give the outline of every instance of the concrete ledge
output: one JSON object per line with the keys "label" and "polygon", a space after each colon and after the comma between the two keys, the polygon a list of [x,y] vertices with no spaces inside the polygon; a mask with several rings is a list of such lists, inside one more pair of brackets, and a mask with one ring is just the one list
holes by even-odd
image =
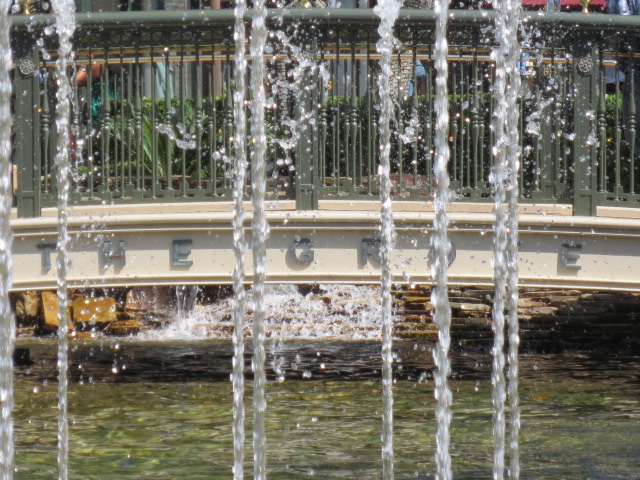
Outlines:
{"label": "concrete ledge", "polygon": [[[178,214],[193,213],[230,213],[234,210],[232,202],[193,202],[189,203],[149,203],[125,205],[93,205],[73,206],[68,209],[68,217],[105,218],[105,216]],[[365,212],[379,212],[380,208],[379,198],[375,197],[370,200],[320,200],[318,211]],[[519,208],[519,215],[567,216],[573,216],[573,206],[569,204],[536,204],[520,203]],[[640,219],[640,204],[638,208],[630,207],[597,206],[597,217],[606,218],[631,219]],[[493,214],[493,203],[454,202],[448,205],[447,210],[450,214],[458,213]],[[392,204],[394,213],[433,213],[433,203],[429,201],[396,201]],[[276,202],[267,202],[266,211],[295,211],[295,200],[280,200]],[[43,208],[41,218],[57,218],[57,208]],[[251,212],[251,202],[244,202],[245,212]],[[16,208],[11,210],[11,219],[17,219]]]}
{"label": "concrete ledge", "polygon": [[[73,215],[68,218],[69,227],[87,233],[106,233],[126,230],[130,232],[208,230],[228,231],[232,229],[233,212],[227,211],[199,211],[198,207],[190,211],[157,211],[131,208],[125,213],[114,211],[101,212],[97,216],[83,210],[74,212],[81,215]],[[378,229],[381,214],[376,210],[335,210],[301,211],[278,209],[266,210],[267,217],[272,229],[316,228],[321,225],[323,229]],[[549,215],[545,214],[526,214],[519,217],[521,232],[528,228],[535,228],[539,234],[577,233],[579,229],[588,229],[579,235],[636,235],[640,230],[640,219],[615,217],[588,217]],[[450,212],[449,217],[452,232],[465,231],[492,232],[495,218],[491,213]],[[13,219],[11,223],[14,234],[55,236],[57,217],[46,217]],[[434,213],[430,211],[418,212],[395,212],[394,219],[397,229],[431,231]],[[249,230],[252,216],[250,210],[246,210],[246,225]]]}
{"label": "concrete ledge", "polygon": [[[233,209],[233,202],[189,202],[187,203],[154,203],[103,205],[85,205],[69,207],[67,211],[69,218],[76,217],[87,217],[102,218],[106,216],[135,215],[183,214],[198,213],[231,213]],[[363,212],[380,212],[380,203],[378,197],[374,197],[370,200],[320,200],[318,211]],[[569,216],[573,215],[573,206],[566,204],[524,204],[519,204],[519,215],[554,215]],[[393,206],[393,211],[399,213],[433,213],[434,209],[432,201],[394,201]],[[455,202],[448,205],[447,209],[448,213],[480,213],[491,214],[493,210],[493,203]],[[640,209],[609,207],[599,207],[598,215],[619,218],[640,218]],[[291,200],[265,201],[265,211],[295,211],[295,201]],[[43,208],[41,212],[41,218],[57,218],[57,208]],[[246,212],[251,212],[251,202],[246,201],[244,207]],[[17,218],[15,207],[11,213],[12,220]]]}
{"label": "concrete ledge", "polygon": [[[373,197],[370,201],[358,200],[320,200],[318,209],[322,211],[380,211],[380,202],[377,197]],[[573,206],[568,204],[529,204],[523,203],[519,205],[519,215],[526,215],[532,214],[536,215],[573,215]],[[493,202],[453,202],[447,205],[447,211],[450,213],[481,213],[492,214],[494,207]],[[434,213],[433,201],[392,201],[392,208],[394,212],[423,212]]]}
{"label": "concrete ledge", "polygon": [[640,204],[638,208],[630,207],[621,207],[601,206],[597,207],[597,216],[600,217],[623,218],[630,219],[640,219]]}
{"label": "concrete ledge", "polygon": [[[68,209],[68,217],[101,217],[117,215],[148,215],[171,214],[210,213],[233,212],[233,202],[215,202],[170,203],[152,203],[121,205],[93,205],[73,206]],[[295,210],[295,201],[291,200],[267,201],[265,208],[271,210]],[[57,208],[43,208],[41,217],[57,217]],[[251,211],[251,202],[244,202],[244,207],[246,211]]]}

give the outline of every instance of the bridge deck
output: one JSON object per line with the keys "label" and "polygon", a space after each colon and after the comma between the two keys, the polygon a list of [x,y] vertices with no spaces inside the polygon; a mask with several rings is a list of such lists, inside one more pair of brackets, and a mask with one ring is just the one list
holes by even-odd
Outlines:
{"label": "bridge deck", "polygon": [[[77,287],[104,287],[137,285],[220,284],[230,283],[234,259],[232,248],[231,204],[215,203],[156,204],[92,207],[74,207],[69,210],[71,245],[70,285]],[[520,208],[520,242],[519,269],[522,285],[640,291],[640,258],[637,254],[640,237],[640,213],[637,209],[600,207],[596,217],[573,216],[571,205],[523,204]],[[269,281],[273,283],[378,283],[380,274],[378,258],[379,202],[325,201],[314,211],[296,211],[294,202],[282,201],[268,206],[268,217],[271,231],[267,246]],[[455,203],[450,206],[450,236],[455,250],[450,269],[451,285],[488,285],[492,283],[492,245],[493,217],[490,204]],[[55,209],[44,209],[40,218],[11,220],[14,232],[13,290],[55,288],[56,228]],[[430,282],[429,241],[433,219],[432,204],[425,202],[399,202],[394,205],[394,216],[398,237],[392,265],[398,283]],[[247,280],[251,281],[251,253],[247,251]],[[251,241],[248,221],[247,242]]]}

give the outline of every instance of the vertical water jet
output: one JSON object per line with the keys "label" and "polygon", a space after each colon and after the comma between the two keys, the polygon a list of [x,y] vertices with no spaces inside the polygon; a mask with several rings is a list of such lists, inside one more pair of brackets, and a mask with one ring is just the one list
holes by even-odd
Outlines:
{"label": "vertical water jet", "polygon": [[244,277],[245,267],[245,245],[244,222],[246,217],[243,202],[247,164],[246,157],[246,145],[245,76],[246,72],[245,45],[246,36],[244,20],[246,9],[246,0],[236,0],[234,37],[235,43],[234,66],[234,75],[235,87],[233,100],[234,116],[234,151],[235,155],[233,201],[234,199],[233,236],[233,244],[235,259],[233,275],[234,303],[233,313],[234,327],[233,336],[234,352],[232,364],[234,461],[233,470],[234,480],[244,480],[244,448],[245,438],[244,425],[245,419],[244,396],[245,389],[244,378],[244,328],[245,300]]}
{"label": "vertical water jet", "polygon": [[59,372],[58,399],[58,457],[59,479],[64,480],[68,479],[68,425],[67,410],[68,330],[67,309],[68,305],[67,274],[69,267],[68,251],[69,243],[67,211],[70,187],[71,159],[70,137],[71,133],[70,127],[72,87],[68,69],[72,61],[72,47],[71,40],[76,28],[75,17],[75,3],[71,0],[54,0],[55,24],[59,40],[58,55],[56,63],[56,118],[57,140],[55,161],[56,169],[58,212],[58,233],[56,266],[58,303],[58,368]]}
{"label": "vertical water jet", "polygon": [[449,355],[450,340],[451,310],[447,291],[448,265],[451,244],[447,234],[449,221],[446,209],[447,204],[450,200],[448,165],[450,156],[448,141],[449,125],[448,74],[448,55],[447,28],[448,0],[436,0],[435,5],[436,27],[435,61],[436,75],[436,91],[435,108],[436,112],[434,176],[436,183],[434,201],[434,233],[431,239],[432,245],[432,274],[434,285],[432,293],[433,319],[438,328],[438,341],[434,354],[436,369],[434,374],[435,386],[437,433],[436,434],[436,480],[451,480],[450,432],[452,394],[447,382],[451,367]]}
{"label": "vertical water jet", "polygon": [[[519,477],[518,443],[519,418],[517,384],[517,352],[519,340],[518,333],[517,304],[518,300],[517,283],[518,186],[517,179],[519,152],[518,121],[519,117],[518,98],[520,87],[520,73],[516,65],[521,53],[517,37],[520,7],[510,0],[500,0],[496,6],[497,11],[495,18],[497,47],[492,53],[496,66],[495,94],[496,104],[493,121],[493,126],[496,142],[493,148],[494,164],[490,179],[494,193],[494,212],[496,219],[494,227],[494,249],[493,258],[495,291],[494,295],[493,322],[494,337],[492,374],[493,436],[494,449],[493,476],[494,480],[503,480],[505,465],[505,433],[506,429],[505,408],[506,393],[504,372],[505,364],[504,345],[505,307],[507,311],[509,327],[509,389],[511,418],[510,422],[511,432],[510,446],[511,456],[510,476],[515,479]],[[507,212],[504,204],[508,197]]]}
{"label": "vertical water jet", "polygon": [[491,378],[492,386],[493,444],[494,448],[493,463],[493,480],[502,480],[504,473],[504,440],[505,430],[504,407],[506,394],[504,373],[505,359],[503,350],[504,342],[506,275],[507,275],[505,252],[507,246],[506,233],[506,214],[504,210],[505,186],[505,170],[506,150],[508,143],[505,121],[508,109],[506,102],[506,64],[507,60],[506,45],[507,32],[505,2],[501,1],[497,3],[497,13],[495,18],[498,46],[492,53],[495,64],[495,106],[493,121],[493,129],[496,140],[492,150],[493,164],[490,180],[493,189],[495,218],[493,244],[493,276],[494,288],[492,329],[494,333],[492,372]]}
{"label": "vertical water jet", "polygon": [[522,51],[518,36],[521,8],[521,3],[517,0],[507,0],[507,20],[509,37],[507,41],[509,48],[509,63],[507,71],[507,86],[506,99],[508,107],[506,131],[508,138],[506,183],[508,207],[507,232],[507,273],[508,277],[507,290],[508,358],[508,385],[510,438],[509,443],[510,460],[509,477],[513,480],[519,479],[520,470],[519,455],[519,433],[520,427],[518,353],[520,340],[519,335],[518,306],[518,246],[519,240],[518,199],[519,193],[518,186],[521,154],[519,122],[521,105],[519,101],[521,89],[521,80],[518,62],[521,58]]}
{"label": "vertical water jet", "polygon": [[[379,171],[381,211],[381,244],[380,249],[381,267],[382,323],[382,396],[383,410],[382,433],[382,446],[383,480],[390,480],[394,478],[393,421],[393,358],[392,347],[393,323],[391,289],[392,284],[391,263],[391,255],[394,245],[394,228],[391,199],[390,161],[391,145],[391,121],[393,114],[393,102],[390,81],[393,74],[391,64],[393,47],[399,44],[394,36],[393,30],[402,2],[394,0],[380,0],[373,12],[381,18],[378,30],[380,38],[376,45],[380,58],[379,92],[381,104],[378,129],[380,134],[380,160]],[[399,171],[400,179],[403,173]]]}
{"label": "vertical water jet", "polygon": [[265,313],[264,288],[267,272],[267,265],[265,244],[268,233],[268,227],[264,210],[266,183],[266,172],[265,159],[267,148],[267,141],[265,129],[265,68],[264,53],[267,36],[265,0],[257,0],[253,6],[250,52],[251,56],[251,88],[253,96],[251,102],[252,121],[251,126],[251,174],[252,196],[252,245],[254,272],[253,287],[254,316],[253,321],[253,352],[252,367],[254,374],[253,404],[254,412],[253,442],[254,454],[254,479],[259,480],[266,480],[266,445],[265,422],[266,403],[265,344],[264,321]]}
{"label": "vertical water jet", "polygon": [[9,221],[11,212],[12,196],[11,184],[12,180],[11,145],[11,101],[12,87],[10,75],[12,66],[12,57],[10,39],[10,23],[8,14],[11,6],[11,0],[0,0],[0,323],[0,399],[1,403],[0,420],[0,479],[5,480],[13,479],[14,459],[13,432],[13,352],[15,333],[15,321],[9,298],[9,291],[11,287],[11,276],[12,260],[11,256],[12,238]]}

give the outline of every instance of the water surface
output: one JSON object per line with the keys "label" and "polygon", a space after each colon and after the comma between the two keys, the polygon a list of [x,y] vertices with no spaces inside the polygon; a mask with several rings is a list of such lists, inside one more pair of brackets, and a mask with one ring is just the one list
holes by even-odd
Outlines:
{"label": "water surface", "polygon": [[[233,460],[231,366],[232,346],[230,341],[153,342],[104,340],[72,341],[69,377],[70,478],[85,479],[161,478],[166,479],[230,479]],[[268,475],[275,479],[379,479],[381,475],[381,431],[380,344],[376,342],[331,342],[287,341],[266,358],[270,379],[267,390]],[[638,479],[640,470],[640,356],[637,352],[573,351],[561,353],[530,353],[521,355],[521,392],[522,416],[521,449],[522,479]],[[17,478],[22,479],[51,479],[57,475],[56,456],[57,381],[55,340],[20,341],[18,346],[29,347],[33,365],[16,367],[16,401],[15,422]],[[395,470],[397,479],[433,478],[435,436],[431,342],[398,341],[395,345]],[[453,354],[453,397],[452,448],[454,479],[491,479],[492,461],[490,353],[464,351]],[[273,368],[278,363],[284,371],[286,380],[277,383]],[[247,419],[251,419],[251,388],[246,397]],[[245,476],[251,478],[251,464],[246,465]],[[253,457],[248,447],[245,458]]]}

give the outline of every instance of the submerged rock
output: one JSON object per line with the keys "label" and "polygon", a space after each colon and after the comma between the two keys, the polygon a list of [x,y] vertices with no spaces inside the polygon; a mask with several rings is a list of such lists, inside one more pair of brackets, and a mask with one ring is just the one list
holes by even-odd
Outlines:
{"label": "submerged rock", "polygon": [[30,352],[29,348],[19,347],[15,347],[13,354],[13,362],[14,366],[28,366],[34,363],[30,358]]}
{"label": "submerged rock", "polygon": [[110,324],[105,328],[104,332],[110,335],[117,336],[126,336],[133,335],[137,334],[143,330],[149,328],[149,326],[143,322],[138,320],[122,320]]}

